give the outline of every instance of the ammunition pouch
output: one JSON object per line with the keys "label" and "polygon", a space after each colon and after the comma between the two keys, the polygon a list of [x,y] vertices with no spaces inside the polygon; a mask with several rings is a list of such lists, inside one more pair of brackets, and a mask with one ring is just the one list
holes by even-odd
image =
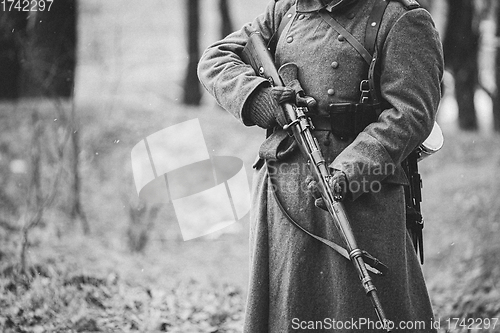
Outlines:
{"label": "ammunition pouch", "polygon": [[335,103],[328,106],[328,116],[317,116],[311,115],[311,118],[316,130],[327,130],[332,131],[333,134],[341,138],[352,137],[356,137],[361,132],[370,124],[377,121],[380,113],[380,104],[352,103]]}

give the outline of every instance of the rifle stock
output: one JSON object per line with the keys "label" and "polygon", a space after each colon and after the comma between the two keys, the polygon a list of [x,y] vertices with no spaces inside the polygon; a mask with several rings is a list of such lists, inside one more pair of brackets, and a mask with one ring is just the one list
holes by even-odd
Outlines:
{"label": "rifle stock", "polygon": [[[387,319],[377,294],[376,289],[366,267],[364,259],[364,251],[360,250],[355,239],[349,220],[343,205],[340,201],[335,200],[330,184],[331,175],[316,139],[312,134],[312,123],[306,115],[306,108],[296,106],[290,103],[283,103],[283,109],[290,122],[285,129],[290,130],[304,155],[308,158],[311,172],[317,182],[318,186],[335,226],[346,245],[349,255],[363,287],[373,306],[379,319],[383,324],[387,332],[391,332],[391,321]],[[252,32],[249,36],[247,44],[243,50],[241,57],[244,62],[252,66],[258,76],[265,78],[274,86],[284,86],[283,77],[290,77],[290,75],[282,75],[278,74],[297,70],[296,64],[285,64],[277,71],[272,57],[262,37],[259,32]]]}

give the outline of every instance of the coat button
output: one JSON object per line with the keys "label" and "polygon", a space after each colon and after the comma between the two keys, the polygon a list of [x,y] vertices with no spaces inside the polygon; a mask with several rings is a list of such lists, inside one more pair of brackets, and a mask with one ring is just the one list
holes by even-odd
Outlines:
{"label": "coat button", "polygon": [[293,37],[292,36],[288,36],[286,40],[288,42],[286,43],[291,43],[293,41]]}
{"label": "coat button", "polygon": [[339,63],[335,61],[334,60],[331,64],[331,67],[335,69],[337,69],[339,67]]}
{"label": "coat button", "polygon": [[335,94],[335,90],[333,89],[328,89],[327,93],[331,96]]}

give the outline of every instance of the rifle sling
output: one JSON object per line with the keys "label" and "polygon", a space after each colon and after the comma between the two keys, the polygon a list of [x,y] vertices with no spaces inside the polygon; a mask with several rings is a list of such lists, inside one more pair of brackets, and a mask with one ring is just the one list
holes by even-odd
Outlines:
{"label": "rifle sling", "polygon": [[[343,247],[339,245],[334,242],[312,233],[303,227],[294,219],[290,215],[286,210],[283,205],[279,197],[277,192],[277,188],[272,175],[269,170],[270,163],[273,163],[269,160],[266,161],[267,172],[271,183],[271,187],[274,198],[279,208],[283,214],[293,225],[306,234],[324,244],[332,249],[348,260],[350,260],[349,252]],[[374,257],[365,251],[362,251],[365,261],[366,268],[371,272],[377,275],[383,275],[387,272],[388,268],[384,264]]]}

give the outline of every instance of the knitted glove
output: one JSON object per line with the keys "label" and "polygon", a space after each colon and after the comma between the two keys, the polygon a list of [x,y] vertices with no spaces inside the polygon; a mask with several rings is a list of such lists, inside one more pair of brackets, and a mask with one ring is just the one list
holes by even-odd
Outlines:
{"label": "knitted glove", "polygon": [[276,124],[282,127],[288,123],[286,116],[280,104],[286,102],[293,101],[295,93],[292,89],[285,87],[265,87],[261,86],[251,95],[245,104],[242,116],[245,123],[249,125],[254,124],[264,128],[273,128]]}

